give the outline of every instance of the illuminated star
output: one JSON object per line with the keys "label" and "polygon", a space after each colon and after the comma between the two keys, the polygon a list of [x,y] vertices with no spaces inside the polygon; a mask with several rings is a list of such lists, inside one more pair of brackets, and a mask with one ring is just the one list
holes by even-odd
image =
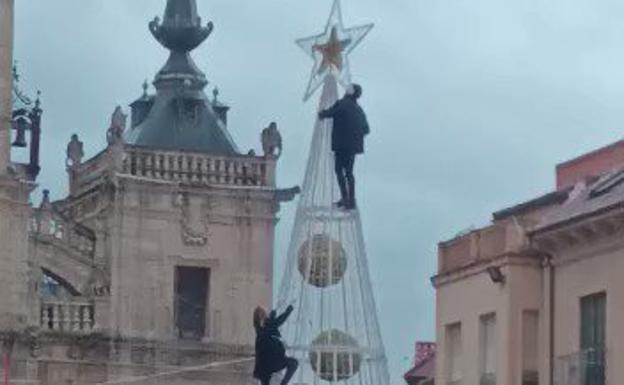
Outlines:
{"label": "illuminated star", "polygon": [[345,87],[351,83],[351,77],[348,56],[359,44],[368,33],[373,28],[373,24],[368,24],[356,27],[349,28],[345,28],[343,22],[340,4],[340,0],[335,0],[324,32],[314,36],[297,40],[296,43],[309,55],[313,58],[314,64],[304,99],[305,100],[309,99],[322,84],[326,75],[331,74],[335,75],[338,81]]}
{"label": "illuminated star", "polygon": [[342,53],[351,41],[350,39],[339,41],[336,27],[332,27],[331,32],[330,39],[326,44],[316,45],[313,48],[322,54],[322,60],[317,72],[319,74],[321,74],[328,70],[331,65],[337,70],[341,70],[343,66],[343,57]]}

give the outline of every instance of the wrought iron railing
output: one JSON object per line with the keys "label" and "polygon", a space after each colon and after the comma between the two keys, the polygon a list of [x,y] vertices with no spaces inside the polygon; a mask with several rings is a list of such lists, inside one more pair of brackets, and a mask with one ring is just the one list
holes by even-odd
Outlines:
{"label": "wrought iron railing", "polygon": [[595,348],[585,350],[569,355],[557,358],[555,372],[555,385],[604,385],[608,384],[606,375],[607,361],[607,351],[603,348]]}

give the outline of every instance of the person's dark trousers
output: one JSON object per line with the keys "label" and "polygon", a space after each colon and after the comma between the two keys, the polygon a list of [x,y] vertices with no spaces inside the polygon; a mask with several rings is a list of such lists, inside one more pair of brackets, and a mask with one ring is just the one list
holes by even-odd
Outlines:
{"label": "person's dark trousers", "polygon": [[[286,371],[284,376],[281,381],[280,385],[287,385],[290,381],[295,373],[298,367],[298,361],[294,358],[290,357],[286,357],[286,362],[285,367]],[[271,376],[267,377],[269,378],[264,378],[260,381],[262,385],[270,385]]]}
{"label": "person's dark trousers", "polygon": [[355,180],[353,172],[356,154],[344,151],[335,151],[335,171],[341,195],[341,205],[346,208],[349,209],[355,208]]}
{"label": "person's dark trousers", "polygon": [[298,367],[298,361],[294,358],[290,357],[286,357],[287,361],[286,372],[281,382],[281,385],[288,385],[288,384],[292,378],[296,371]]}

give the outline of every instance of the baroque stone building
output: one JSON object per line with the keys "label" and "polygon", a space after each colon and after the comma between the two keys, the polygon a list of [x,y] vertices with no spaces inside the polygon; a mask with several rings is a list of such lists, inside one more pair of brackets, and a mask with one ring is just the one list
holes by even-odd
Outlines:
{"label": "baroque stone building", "polygon": [[[154,79],[155,94],[149,94],[147,84],[143,95],[131,104],[130,123],[121,108],[115,109],[107,132],[107,147],[90,159],[85,159],[79,135],[73,135],[67,147],[68,197],[51,203],[47,190],[36,209],[28,203],[39,168],[10,162],[11,130],[21,135],[11,95],[11,62],[12,38],[13,0],[1,0],[0,12],[2,19],[1,95],[2,99],[0,142],[0,331],[3,343],[3,375],[13,383],[52,384],[196,384],[249,384],[253,339],[250,315],[257,305],[271,306],[274,234],[280,202],[291,200],[298,190],[276,188],[275,172],[282,141],[274,124],[262,133],[263,156],[240,153],[227,131],[228,106],[205,95],[206,79],[189,54],[211,34],[213,23],[202,24],[195,0],[168,0],[163,20],[156,18],[148,26],[155,39],[171,52],[168,61]],[[37,118],[42,115],[38,104],[26,111]],[[31,138],[31,152],[38,154],[38,143]]]}

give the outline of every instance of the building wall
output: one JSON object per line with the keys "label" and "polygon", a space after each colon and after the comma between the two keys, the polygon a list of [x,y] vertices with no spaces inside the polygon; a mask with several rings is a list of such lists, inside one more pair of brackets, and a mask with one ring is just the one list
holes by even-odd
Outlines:
{"label": "building wall", "polygon": [[624,141],[619,141],[605,147],[598,149],[566,162],[557,165],[556,172],[556,185],[558,189],[570,186],[582,181],[589,177],[595,177],[616,169],[621,168],[624,163]]}
{"label": "building wall", "polygon": [[[206,333],[208,341],[252,345],[254,336],[250,316],[257,305],[270,307],[272,295],[272,265],[274,230],[273,195],[244,192],[193,190],[187,191],[188,203],[191,213],[190,225],[205,232],[208,238],[206,245],[190,245],[183,241],[181,222],[183,215],[178,199],[179,189],[169,187],[129,182],[115,201],[119,206],[118,217],[112,224],[117,230],[117,236],[111,238],[112,261],[111,265],[112,287],[112,328],[124,336],[154,339],[169,339],[175,337],[174,313],[175,309],[174,280],[176,266],[202,267],[210,269]],[[201,220],[206,220],[209,224],[205,230]]]}
{"label": "building wall", "polygon": [[578,248],[564,252],[557,256],[563,262],[556,266],[555,281],[555,357],[562,357],[578,353],[580,349],[580,302],[582,297],[606,291],[607,302],[606,309],[606,332],[607,366],[606,374],[610,385],[624,382],[624,366],[616,364],[620,357],[624,356],[624,334],[620,332],[620,327],[624,322],[624,281],[621,276],[624,271],[624,242],[616,238],[621,238],[621,234],[610,240],[606,240],[592,250]]}
{"label": "building wall", "polygon": [[12,116],[12,83],[13,49],[14,17],[14,0],[0,0],[0,52],[3,52],[0,56],[0,159],[0,175],[5,173],[10,161],[10,136]]}
{"label": "building wall", "polygon": [[522,311],[538,311],[541,316],[543,311],[542,294],[542,272],[536,260],[515,257],[516,259],[498,262],[506,280],[504,284],[493,283],[485,269],[488,264],[468,269],[458,277],[447,277],[448,281],[437,286],[436,305],[438,355],[436,365],[436,384],[448,384],[447,372],[448,368],[447,356],[448,352],[446,326],[461,322],[463,353],[462,351],[463,384],[479,384],[481,363],[480,350],[480,317],[494,313],[496,317],[496,384],[522,385]]}
{"label": "building wall", "polygon": [[10,177],[0,174],[0,294],[0,332],[8,330],[21,330],[38,323],[38,314],[36,310],[36,304],[35,283],[32,278],[31,261],[29,254],[28,233],[31,211],[28,203],[29,185],[20,181],[14,180]]}

